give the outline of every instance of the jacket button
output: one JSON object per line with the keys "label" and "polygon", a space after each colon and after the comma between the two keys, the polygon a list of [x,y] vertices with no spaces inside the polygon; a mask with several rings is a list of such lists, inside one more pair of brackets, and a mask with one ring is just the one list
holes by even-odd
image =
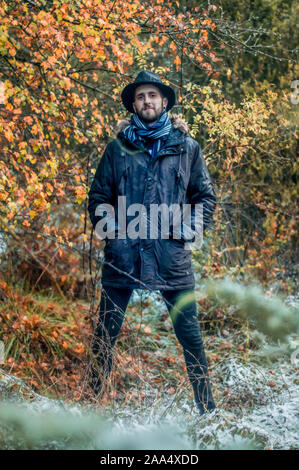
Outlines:
{"label": "jacket button", "polygon": [[140,248],[140,251],[144,251],[144,248]]}

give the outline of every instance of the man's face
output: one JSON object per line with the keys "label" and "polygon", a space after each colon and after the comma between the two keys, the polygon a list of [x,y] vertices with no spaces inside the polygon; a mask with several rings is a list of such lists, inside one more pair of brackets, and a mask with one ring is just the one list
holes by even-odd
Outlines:
{"label": "man's face", "polygon": [[165,106],[165,110],[168,102],[167,98],[163,98],[160,91],[157,87],[150,85],[142,85],[136,89],[135,94],[135,99],[133,103],[133,108],[135,112],[144,122],[148,124],[152,124],[157,121],[164,110]]}

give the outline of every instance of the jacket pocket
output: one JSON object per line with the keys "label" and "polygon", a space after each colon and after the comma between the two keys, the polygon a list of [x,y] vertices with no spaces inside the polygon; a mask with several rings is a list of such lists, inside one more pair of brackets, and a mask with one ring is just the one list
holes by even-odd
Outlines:
{"label": "jacket pocket", "polygon": [[104,252],[105,252],[105,260],[111,267],[124,272],[129,273],[133,272],[133,267],[134,269],[133,263],[132,248],[129,244],[127,239],[119,239],[107,239]]}
{"label": "jacket pocket", "polygon": [[162,278],[167,279],[176,276],[180,277],[190,273],[191,271],[191,263],[190,250],[185,250],[184,246],[185,242],[183,240],[167,239],[159,240],[157,244],[157,255],[159,268],[159,272]]}

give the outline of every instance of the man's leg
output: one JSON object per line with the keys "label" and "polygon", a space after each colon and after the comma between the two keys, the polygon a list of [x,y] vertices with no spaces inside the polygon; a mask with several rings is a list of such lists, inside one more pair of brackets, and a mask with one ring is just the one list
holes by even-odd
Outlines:
{"label": "man's leg", "polygon": [[105,386],[109,377],[112,367],[113,359],[113,348],[116,340],[121,328],[126,310],[128,304],[132,293],[132,289],[120,289],[107,286],[102,289],[99,311],[99,321],[96,329],[92,346],[93,358],[93,362],[91,370],[90,384],[96,393],[100,393],[104,392]]}
{"label": "man's leg", "polygon": [[[170,313],[176,335],[183,348],[188,375],[193,388],[195,401],[201,413],[215,409],[215,405],[212,394],[208,372],[208,366],[199,324],[197,316],[197,305],[194,294],[194,289],[186,289],[188,290],[170,291],[160,291]],[[186,304],[181,298],[185,295]],[[177,302],[178,310],[175,305]]]}

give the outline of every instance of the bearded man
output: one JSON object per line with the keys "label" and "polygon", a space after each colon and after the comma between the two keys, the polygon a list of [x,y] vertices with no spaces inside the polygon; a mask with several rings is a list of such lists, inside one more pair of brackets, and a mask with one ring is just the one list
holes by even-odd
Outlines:
{"label": "bearded man", "polygon": [[[111,371],[114,345],[120,331],[128,303],[134,289],[159,290],[170,314],[176,335],[183,349],[188,375],[193,388],[196,406],[201,414],[215,409],[208,373],[208,366],[198,320],[197,304],[194,293],[195,282],[191,261],[191,251],[186,242],[194,242],[197,236],[196,207],[202,207],[202,233],[210,225],[216,205],[216,194],[200,146],[188,133],[188,125],[176,115],[169,116],[168,112],[175,104],[175,92],[171,87],[164,84],[158,75],[148,71],[141,71],[133,82],[124,88],[121,95],[124,106],[132,115],[130,120],[121,122],[115,139],[108,144],[98,166],[89,194],[88,208],[92,224],[99,237],[103,239],[103,227],[107,227],[102,274],[102,287],[98,324],[93,345],[93,352],[96,359],[91,376],[91,385],[97,393],[102,394]],[[156,227],[151,227],[141,222],[148,222],[152,207],[182,208],[183,204],[190,208],[190,223],[178,220],[172,211],[168,212],[169,230],[163,229],[163,211],[159,212]],[[140,209],[141,215],[138,220],[143,227],[142,233],[136,231],[135,211]],[[103,210],[107,210],[105,219]]]}

